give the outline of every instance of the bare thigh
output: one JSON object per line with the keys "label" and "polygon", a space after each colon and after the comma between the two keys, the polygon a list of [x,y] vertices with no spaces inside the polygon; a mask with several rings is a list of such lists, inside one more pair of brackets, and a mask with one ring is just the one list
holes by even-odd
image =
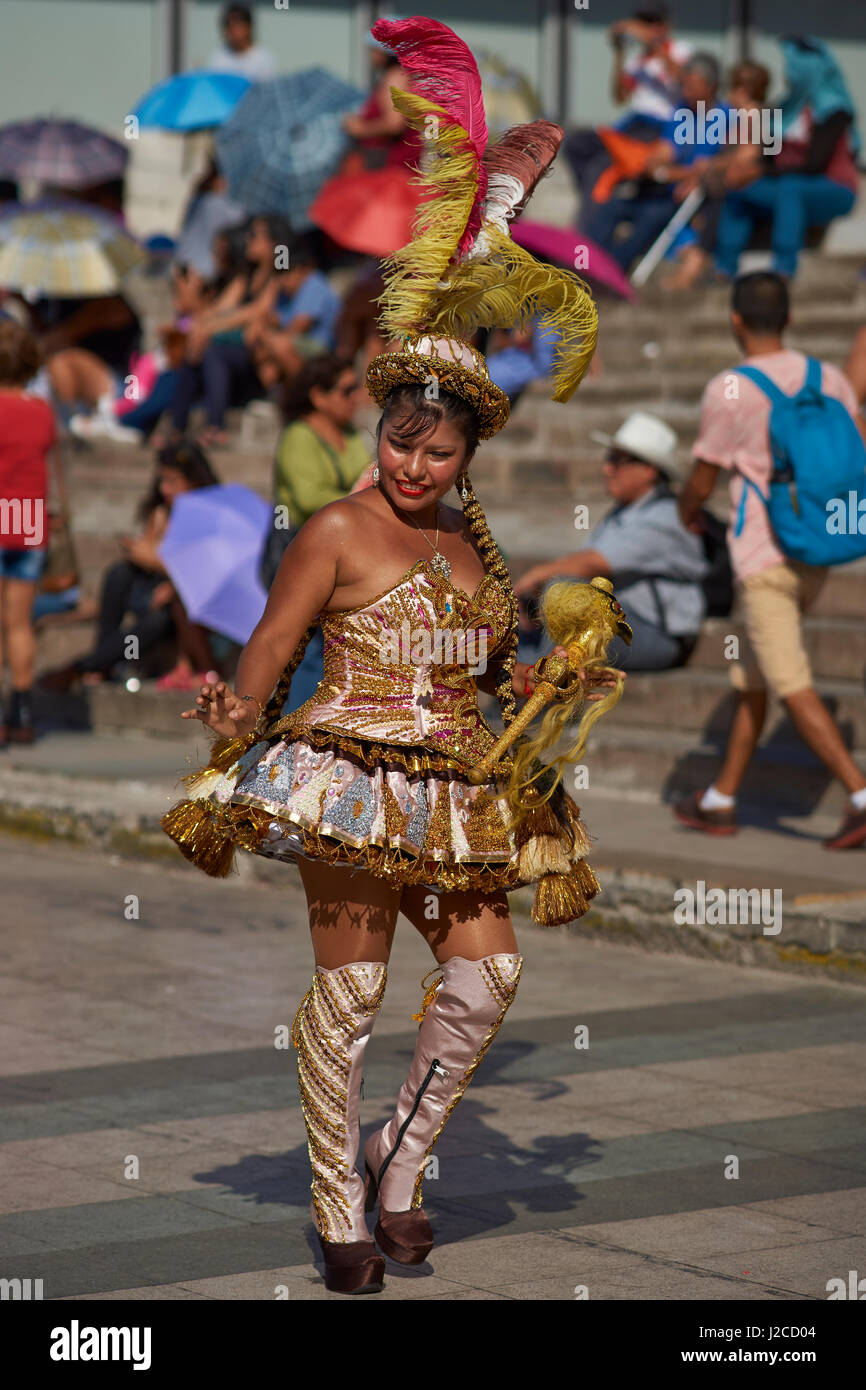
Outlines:
{"label": "bare thigh", "polygon": [[517,952],[517,942],[505,893],[483,894],[473,890],[447,892],[436,895],[428,886],[404,887],[400,901],[400,910],[425,939],[438,963],[443,964],[454,955],[476,961],[493,954]]}
{"label": "bare thigh", "polygon": [[400,902],[400,890],[366,872],[340,866],[331,866],[317,861],[298,859],[298,865],[308,904],[310,928],[316,963],[326,969],[336,969],[348,963],[364,961],[388,963]]}

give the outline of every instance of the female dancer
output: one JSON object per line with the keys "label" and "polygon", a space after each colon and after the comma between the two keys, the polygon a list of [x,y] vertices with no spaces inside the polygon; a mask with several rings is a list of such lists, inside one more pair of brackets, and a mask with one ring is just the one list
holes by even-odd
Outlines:
{"label": "female dancer", "polygon": [[[525,303],[507,305],[501,266],[478,262],[437,305],[428,278],[418,313],[399,272],[389,286],[401,290],[382,318],[387,337],[403,339],[398,349],[375,357],[367,370],[367,389],[382,408],[372,486],[325,506],[305,523],[283,557],[262,618],[242,654],[234,684],[205,685],[186,717],[199,719],[218,735],[209,766],[186,779],[191,797],[164,816],[162,825],[188,858],[214,876],[229,872],[234,846],[297,862],[306,893],[317,969],[292,1028],[312,1169],[312,1213],[324,1254],[326,1287],[350,1294],[381,1289],[385,1266],[367,1228],[366,1215],[378,1202],[375,1243],[398,1262],[420,1263],[432,1248],[433,1234],[422,1205],[422,1178],[430,1152],[496,1034],[515,995],[522,965],[505,893],[524,882],[547,883],[555,909],[535,920],[565,922],[583,913],[599,885],[584,857],[589,842],[576,806],[561,790],[522,840],[498,783],[472,784],[470,774],[496,741],[477,704],[477,688],[496,693],[506,726],[515,718],[515,699],[534,687],[529,668],[516,664],[516,605],[508,573],[467,472],[479,442],[494,435],[508,419],[508,397],[492,383],[482,354],[453,334],[456,304],[483,310],[489,270],[496,315],[541,312],[561,335],[558,392],[565,399],[584,373],[595,342],[595,308],[575,278],[519,262],[508,285],[520,284]],[[399,911],[425,936],[442,974],[425,995],[414,1058],[391,1120],[364,1145],[365,1180],[355,1170],[359,1140],[358,1106],[363,1057],[385,989],[388,958]],[[457,36],[434,21],[378,21],[373,32],[405,55],[410,71],[420,43],[433,57],[440,39],[452,57]],[[324,675],[313,697],[282,717],[291,679],[319,622],[324,636]],[[426,248],[424,270],[440,285],[471,206],[455,220],[428,205],[428,224],[447,235],[440,265]],[[447,178],[449,158],[468,138],[457,120],[446,123],[442,88],[437,106],[445,204],[461,187]],[[519,147],[537,175],[547,166],[534,138],[523,135]],[[485,203],[478,222],[503,256],[512,254],[489,225]],[[605,670],[585,674],[586,685],[608,686],[616,677]],[[527,178],[509,184],[512,198],[525,201]],[[415,97],[410,116],[423,124],[426,103]],[[456,485],[463,512],[443,503]],[[454,91],[466,89],[465,61]]]}

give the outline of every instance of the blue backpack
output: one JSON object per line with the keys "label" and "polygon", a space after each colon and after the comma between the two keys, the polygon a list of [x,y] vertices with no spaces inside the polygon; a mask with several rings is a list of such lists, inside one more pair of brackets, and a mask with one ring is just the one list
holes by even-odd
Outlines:
{"label": "blue backpack", "polygon": [[800,392],[787,397],[769,377],[752,365],[734,369],[755,383],[770,400],[769,438],[773,464],[768,496],[745,477],[733,534],[738,537],[743,530],[748,492],[751,488],[766,505],[773,531],[785,556],[816,566],[831,566],[866,556],[866,446],[854,420],[841,401],[821,393],[821,362],[808,357],[806,379]]}

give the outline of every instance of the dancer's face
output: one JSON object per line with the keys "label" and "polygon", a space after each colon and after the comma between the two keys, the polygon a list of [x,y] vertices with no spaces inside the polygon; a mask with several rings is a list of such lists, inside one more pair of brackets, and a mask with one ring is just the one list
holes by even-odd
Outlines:
{"label": "dancer's face", "polygon": [[382,427],[377,457],[379,469],[379,485],[391,502],[401,509],[415,513],[426,512],[448,493],[469,461],[465,437],[458,425],[446,419],[434,423],[422,434],[410,438],[400,432],[402,426],[408,424],[410,417],[395,416],[385,420]]}

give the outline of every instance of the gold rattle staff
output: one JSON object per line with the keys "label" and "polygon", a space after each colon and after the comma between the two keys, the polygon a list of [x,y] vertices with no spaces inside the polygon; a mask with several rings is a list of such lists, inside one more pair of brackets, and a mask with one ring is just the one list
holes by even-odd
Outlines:
{"label": "gold rattle staff", "polygon": [[563,700],[573,699],[582,683],[579,676],[567,685],[557,684],[571,672],[571,662],[562,656],[553,655],[539,660],[534,667],[537,681],[535,689],[522,709],[481,762],[469,771],[468,778],[471,784],[479,785],[490,781],[496,764],[509,747],[532,722],[541,709],[554,699]]}
{"label": "gold rattle staff", "polygon": [[598,638],[602,636],[608,641],[617,633],[629,644],[633,636],[622,609],[613,597],[613,583],[605,577],[596,577],[587,585],[572,585],[577,607],[570,605],[571,617],[557,623],[550,635],[565,649],[567,656],[552,654],[539,660],[534,667],[537,680],[536,689],[523,708],[478,765],[469,772],[469,782],[476,786],[491,780],[496,763],[545,706],[555,700],[564,703],[577,701],[582,682],[579,673],[589,652],[597,650]]}

